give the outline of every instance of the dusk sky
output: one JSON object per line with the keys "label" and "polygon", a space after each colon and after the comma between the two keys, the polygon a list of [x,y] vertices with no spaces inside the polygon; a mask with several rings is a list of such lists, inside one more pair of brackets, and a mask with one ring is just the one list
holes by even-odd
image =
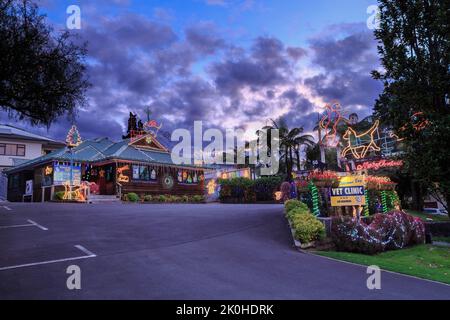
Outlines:
{"label": "dusk sky", "polygon": [[[311,130],[325,103],[335,99],[339,100],[347,113],[357,112],[361,118],[370,114],[375,101],[382,88],[381,84],[371,78],[370,71],[380,67],[373,33],[367,26],[367,7],[376,4],[376,0],[319,0],[313,1],[211,0],[155,1],[148,0],[80,1],[41,0],[39,4],[57,32],[66,28],[66,7],[77,4],[81,9],[81,30],[72,31],[88,42],[88,74],[92,87],[87,93],[88,105],[80,110],[76,122],[83,138],[108,137],[118,141],[126,128],[126,121],[131,110],[146,119],[144,110],[149,105],[155,119],[169,132],[175,128],[192,128],[194,120],[203,120],[205,126],[223,128],[240,128],[254,130],[265,125],[269,119],[284,116],[291,126],[304,126],[306,130]],[[63,118],[49,128],[30,128],[34,131],[63,141],[71,123]],[[26,122],[17,122],[2,113],[1,122],[29,128]]]}

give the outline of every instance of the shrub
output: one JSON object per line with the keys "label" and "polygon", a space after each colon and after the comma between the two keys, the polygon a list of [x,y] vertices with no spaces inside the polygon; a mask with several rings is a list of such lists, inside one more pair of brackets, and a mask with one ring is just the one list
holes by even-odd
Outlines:
{"label": "shrub", "polygon": [[167,201],[167,197],[165,195],[161,194],[158,196],[157,196],[155,200],[159,202],[165,202]]}
{"label": "shrub", "polygon": [[284,205],[285,207],[286,212],[288,212],[294,209],[301,208],[301,209],[309,211],[308,206],[302,202],[298,200],[294,199],[290,199],[292,200],[287,200]]}
{"label": "shrub", "polygon": [[392,211],[386,214],[377,214],[373,217],[372,222],[368,225],[363,222],[356,219],[338,220],[333,220],[332,237],[337,249],[343,251],[373,254],[386,250],[391,250],[400,249],[411,245],[424,243],[425,235],[425,228],[423,222],[401,211]]}
{"label": "shrub", "polygon": [[169,195],[167,196],[166,197],[166,202],[174,203],[181,202],[181,197],[174,195]]}
{"label": "shrub", "polygon": [[54,196],[56,200],[63,200],[63,199],[65,192],[63,191],[59,191],[55,193]]}
{"label": "shrub", "polygon": [[293,219],[293,227],[295,231],[295,238],[303,243],[308,243],[312,241],[317,240],[322,237],[323,237],[325,233],[325,229],[324,225],[311,214],[307,213],[305,214],[300,214],[296,215]]}
{"label": "shrub", "polygon": [[[54,194],[54,199],[57,200],[61,201],[65,200],[64,197],[64,196],[66,192],[64,191],[59,191]],[[75,199],[77,195],[75,191],[72,191],[72,199]]]}
{"label": "shrub", "polygon": [[247,178],[235,178],[231,179],[219,179],[219,183],[221,186],[219,197],[221,201],[226,201],[231,199],[240,202],[252,202],[256,201],[256,196],[255,192],[254,187],[255,182]]}
{"label": "shrub", "polygon": [[198,203],[199,203],[204,201],[204,197],[201,195],[195,195],[192,197],[192,201]]}
{"label": "shrub", "polygon": [[140,198],[139,197],[136,193],[130,192],[132,193],[127,193],[127,200],[131,202],[138,202]]}
{"label": "shrub", "polygon": [[349,219],[339,220],[334,220],[332,226],[332,238],[337,250],[342,251],[369,254],[374,254],[382,252],[384,250],[380,233],[370,228],[363,222],[353,218]]}
{"label": "shrub", "polygon": [[282,181],[282,178],[277,176],[271,176],[269,177],[263,177],[258,179],[254,181],[254,190],[257,202],[258,201],[270,201],[274,200],[273,194],[278,190]]}
{"label": "shrub", "polygon": [[288,212],[293,209],[301,206],[302,202],[298,200],[294,199],[292,199],[284,202],[284,206],[287,213]]}
{"label": "shrub", "polygon": [[299,215],[310,214],[311,214],[310,210],[309,209],[306,205],[304,205],[293,209],[286,213],[286,217],[292,222],[295,217]]}
{"label": "shrub", "polygon": [[185,203],[189,202],[189,196],[185,195],[184,194],[181,198],[181,202],[185,202]]}
{"label": "shrub", "polygon": [[153,196],[151,195],[145,195],[144,197],[144,201],[147,202],[152,202],[153,200]]}

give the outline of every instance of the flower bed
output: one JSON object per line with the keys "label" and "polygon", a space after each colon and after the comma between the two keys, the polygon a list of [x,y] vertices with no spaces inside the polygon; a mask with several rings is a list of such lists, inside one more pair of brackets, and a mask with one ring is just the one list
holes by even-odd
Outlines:
{"label": "flower bed", "polygon": [[316,187],[337,187],[339,183],[339,178],[337,174],[335,172],[331,171],[325,171],[323,172],[315,171],[311,173],[310,173],[309,177]]}
{"label": "flower bed", "polygon": [[140,196],[135,193],[129,193],[124,195],[122,200],[124,201],[138,203],[136,202],[147,203],[205,203],[205,198],[201,195],[195,195],[191,196],[185,195],[181,196],[171,195],[148,195]]}
{"label": "flower bed", "polygon": [[381,191],[386,190],[394,190],[396,185],[397,184],[393,182],[387,177],[368,176],[366,177],[367,189],[372,190],[377,190]]}

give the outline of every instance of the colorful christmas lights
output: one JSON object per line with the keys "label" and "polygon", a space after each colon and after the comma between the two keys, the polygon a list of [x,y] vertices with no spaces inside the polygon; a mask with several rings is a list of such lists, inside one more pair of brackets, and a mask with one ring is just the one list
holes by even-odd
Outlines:
{"label": "colorful christmas lights", "polygon": [[66,142],[68,147],[75,147],[81,144],[82,142],[81,137],[75,125],[72,125],[72,126],[68,133],[66,138]]}
{"label": "colorful christmas lights", "polygon": [[358,133],[353,129],[349,127],[343,136],[343,139],[347,141],[347,146],[342,150],[341,155],[342,157],[346,157],[348,153],[351,153],[355,159],[359,159],[364,158],[369,151],[381,151],[380,147],[375,143],[375,138],[374,136],[378,129],[379,125],[379,120],[376,120],[372,127],[363,133]]}
{"label": "colorful christmas lights", "polygon": [[319,195],[317,187],[311,181],[309,185],[309,187],[311,194],[313,207],[312,210],[313,215],[317,216],[320,214],[319,205]]}

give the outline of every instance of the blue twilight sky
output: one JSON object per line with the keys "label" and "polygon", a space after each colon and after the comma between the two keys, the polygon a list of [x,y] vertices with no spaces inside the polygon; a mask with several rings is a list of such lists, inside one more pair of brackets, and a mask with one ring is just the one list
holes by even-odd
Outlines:
{"label": "blue twilight sky", "polygon": [[[285,117],[291,126],[302,126],[311,131],[318,113],[325,103],[335,99],[340,101],[347,113],[356,112],[362,117],[370,114],[375,100],[382,89],[381,84],[371,79],[370,71],[379,67],[375,40],[366,23],[370,16],[367,12],[369,6],[376,4],[376,0],[291,0],[272,1],[256,0],[185,0],[173,1],[131,0],[39,0],[41,12],[45,13],[57,32],[66,28],[66,7],[77,4],[81,10],[81,29],[70,31],[88,43],[88,74],[92,87],[87,93],[88,105],[80,110],[76,123],[82,136],[89,138],[103,136],[118,140],[126,126],[129,111],[136,112],[143,118],[146,107],[150,106],[154,118],[162,122],[165,129],[169,131],[175,128],[192,128],[194,120],[203,120],[205,127],[257,129],[272,118]],[[49,129],[32,127],[33,131],[61,139],[65,137],[70,124],[63,117]],[[17,123],[3,115],[2,120],[25,128],[27,123]]]}

